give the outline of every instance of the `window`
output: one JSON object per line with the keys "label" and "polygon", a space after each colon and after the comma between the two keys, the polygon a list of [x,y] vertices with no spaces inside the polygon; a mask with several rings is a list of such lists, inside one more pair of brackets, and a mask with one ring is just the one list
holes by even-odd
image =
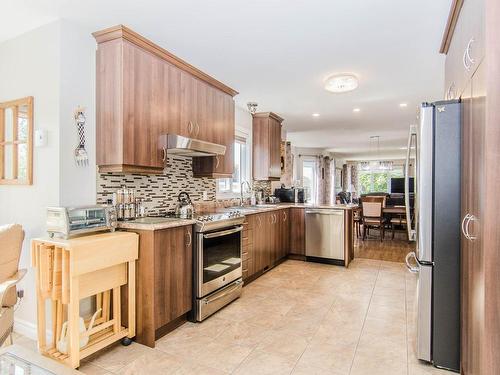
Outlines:
{"label": "window", "polygon": [[28,97],[8,102],[0,103],[0,184],[32,184],[32,154],[33,132],[33,97]]}
{"label": "window", "polygon": [[221,195],[239,195],[241,190],[241,184],[244,180],[250,182],[250,157],[249,152],[250,148],[248,144],[248,138],[245,133],[238,132],[235,138],[234,151],[234,169],[232,178],[217,179],[217,193]]}
{"label": "window", "polygon": [[305,189],[305,198],[307,202],[315,203],[316,197],[317,186],[316,169],[317,171],[316,164],[316,160],[303,160],[302,165],[302,184]]}
{"label": "window", "polygon": [[358,184],[358,190],[359,194],[365,194],[375,192],[385,192],[390,193],[390,179],[394,177],[404,177],[404,167],[401,165],[394,165],[393,170],[382,170],[373,168],[367,171],[359,169]]}

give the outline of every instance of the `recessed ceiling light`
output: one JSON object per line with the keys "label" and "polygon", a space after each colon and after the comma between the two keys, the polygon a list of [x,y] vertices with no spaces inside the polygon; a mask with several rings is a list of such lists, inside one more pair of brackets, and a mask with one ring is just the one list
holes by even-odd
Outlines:
{"label": "recessed ceiling light", "polygon": [[321,115],[318,113],[313,113],[312,116],[314,117],[318,117]]}
{"label": "recessed ceiling light", "polygon": [[402,108],[406,108],[407,107],[407,103],[401,103],[398,105]]}
{"label": "recessed ceiling light", "polygon": [[325,87],[324,85],[325,90],[336,93],[341,93],[351,91],[358,87],[358,78],[353,74],[339,74],[337,75],[333,75],[327,78],[325,82]]}
{"label": "recessed ceiling light", "polygon": [[354,107],[353,112],[357,113],[361,111],[360,108],[355,108]]}

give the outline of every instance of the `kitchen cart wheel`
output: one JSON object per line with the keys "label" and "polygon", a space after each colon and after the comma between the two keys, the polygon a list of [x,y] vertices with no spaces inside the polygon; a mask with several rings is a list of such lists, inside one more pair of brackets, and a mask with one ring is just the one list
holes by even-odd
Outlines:
{"label": "kitchen cart wheel", "polygon": [[129,337],[124,337],[123,339],[122,337],[121,344],[124,346],[128,346],[132,343],[132,339],[128,338]]}

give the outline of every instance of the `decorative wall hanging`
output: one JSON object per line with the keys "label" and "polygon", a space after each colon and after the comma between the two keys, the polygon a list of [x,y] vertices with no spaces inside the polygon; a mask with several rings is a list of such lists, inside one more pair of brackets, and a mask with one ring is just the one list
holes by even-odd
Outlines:
{"label": "decorative wall hanging", "polygon": [[75,161],[78,166],[83,167],[88,166],[89,162],[88,161],[88,154],[85,148],[85,128],[86,118],[84,112],[86,108],[78,107],[76,111],[74,116],[77,128],[79,143],[75,150]]}

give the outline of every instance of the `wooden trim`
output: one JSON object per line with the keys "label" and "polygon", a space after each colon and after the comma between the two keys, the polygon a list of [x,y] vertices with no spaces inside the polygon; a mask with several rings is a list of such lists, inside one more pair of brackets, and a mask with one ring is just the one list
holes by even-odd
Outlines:
{"label": "wooden trim", "polygon": [[260,112],[258,113],[252,114],[253,117],[261,117],[265,118],[269,117],[274,119],[281,123],[285,120],[274,112]]}
{"label": "wooden trim", "polygon": [[5,132],[4,125],[4,108],[0,107],[0,184],[2,183],[1,182],[4,178],[4,148],[5,150],[4,143]]}
{"label": "wooden trim", "polygon": [[115,164],[111,165],[98,165],[99,173],[107,173],[111,172],[120,173],[127,173],[148,174],[163,174],[164,168],[146,167],[137,166],[133,165],[119,164]]}
{"label": "wooden trim", "polygon": [[238,92],[181,59],[142,36],[123,25],[117,25],[106,29],[92,33],[98,44],[117,39],[124,39],[163,59],[177,67],[187,72],[201,80],[230,95],[233,97],[238,94]]}
{"label": "wooden trim", "polygon": [[447,54],[450,46],[453,35],[458,19],[464,0],[453,0],[442,40],[439,52],[443,54]]}
{"label": "wooden trim", "polygon": [[18,146],[17,142],[18,138],[18,130],[19,132],[18,125],[18,107],[17,105],[12,107],[13,120],[12,135],[13,142],[12,153],[12,173],[13,179],[18,179]]}
{"label": "wooden trim", "polygon": [[27,96],[29,97],[24,97],[22,98],[0,103],[0,108],[4,108],[3,109],[15,106],[23,105],[27,103],[30,104],[33,102],[33,96]]}
{"label": "wooden trim", "polygon": [[[34,131],[33,110],[33,96],[27,97],[0,103],[0,185],[33,185],[33,135]],[[26,115],[26,119],[28,123],[28,132],[26,141],[18,141],[18,111],[20,105],[26,105],[28,109]],[[18,144],[27,144],[27,155],[26,178],[22,180],[18,179]],[[13,174],[13,179],[5,179],[4,163],[5,159],[5,145],[12,144],[13,146],[12,166]],[[17,120],[13,124],[13,134],[12,141],[5,141],[5,108],[12,108],[13,112],[13,118]]]}
{"label": "wooden trim", "polygon": [[166,324],[160,327],[155,330],[155,340],[157,340],[162,337],[178,328],[188,321],[187,317],[189,313],[186,313]]}
{"label": "wooden trim", "polygon": [[204,177],[217,179],[222,178],[231,178],[232,176],[232,174],[221,173],[215,172],[212,173],[208,172],[199,173],[197,172],[193,172],[193,177]]}
{"label": "wooden trim", "polygon": [[32,186],[33,182],[33,150],[34,144],[33,140],[34,136],[34,118],[33,114],[34,108],[34,103],[33,105],[34,98],[31,96],[24,99],[27,100],[28,108],[27,119],[29,123],[28,127],[27,148],[27,156],[28,160],[27,171],[27,184]]}

